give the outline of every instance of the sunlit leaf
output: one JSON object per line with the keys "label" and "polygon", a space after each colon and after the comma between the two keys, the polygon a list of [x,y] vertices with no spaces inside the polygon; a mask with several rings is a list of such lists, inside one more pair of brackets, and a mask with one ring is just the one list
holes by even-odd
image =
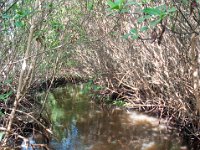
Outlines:
{"label": "sunlit leaf", "polygon": [[119,5],[118,5],[110,0],[106,3],[110,6],[111,9],[119,9]]}

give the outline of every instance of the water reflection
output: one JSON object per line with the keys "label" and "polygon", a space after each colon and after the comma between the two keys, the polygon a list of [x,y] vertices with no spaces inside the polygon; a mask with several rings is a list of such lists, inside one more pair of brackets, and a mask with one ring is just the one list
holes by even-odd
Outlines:
{"label": "water reflection", "polygon": [[159,120],[134,112],[130,112],[128,113],[120,109],[110,110],[109,109],[103,110],[99,108],[93,103],[91,103],[88,95],[81,92],[80,86],[73,87],[59,88],[53,91],[49,96],[49,101],[47,106],[48,110],[48,116],[50,116],[52,122],[53,128],[58,140],[52,140],[49,145],[52,149],[59,150],[173,150],[179,150],[181,145],[180,144],[180,140],[176,137],[172,135],[169,135],[165,129],[165,126],[161,124]]}

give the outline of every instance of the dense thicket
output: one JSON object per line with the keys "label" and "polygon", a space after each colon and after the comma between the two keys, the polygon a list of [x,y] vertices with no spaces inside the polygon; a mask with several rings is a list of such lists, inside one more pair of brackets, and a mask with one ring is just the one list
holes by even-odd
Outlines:
{"label": "dense thicket", "polygon": [[199,35],[200,31],[200,16],[199,1],[195,0],[164,1],[140,0],[133,1],[129,0],[116,0],[112,1],[96,0],[73,0],[69,1],[61,0],[56,1],[50,0],[7,0],[0,2],[0,38],[1,42],[0,47],[0,102],[2,110],[6,108],[11,110],[8,114],[2,115],[4,118],[2,131],[8,131],[4,139],[7,139],[11,133],[12,126],[18,105],[23,101],[28,89],[29,89],[37,82],[41,82],[49,79],[53,82],[54,79],[60,77],[76,76],[86,78],[95,78],[99,84],[108,88],[106,92],[113,93],[117,93],[117,96],[126,101],[126,106],[142,110],[149,110],[160,117],[164,117],[174,121],[179,121],[179,125],[184,127],[190,123],[190,129],[187,131],[198,139],[198,132],[199,127],[198,114],[200,110],[199,87],[200,39]]}

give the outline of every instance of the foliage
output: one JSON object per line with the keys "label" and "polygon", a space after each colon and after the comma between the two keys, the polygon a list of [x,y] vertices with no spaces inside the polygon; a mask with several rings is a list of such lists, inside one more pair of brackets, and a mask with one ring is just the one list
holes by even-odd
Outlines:
{"label": "foliage", "polygon": [[124,106],[126,102],[122,101],[124,100],[116,99],[118,100],[113,101],[113,104],[119,107],[120,107]]}
{"label": "foliage", "polygon": [[[133,38],[131,39],[136,39],[141,38],[140,35],[141,37],[140,33],[146,32],[150,29],[151,29],[158,28],[156,27],[160,24],[163,25],[165,21],[169,18],[174,16],[177,10],[177,8],[173,6],[170,5],[172,4],[161,4],[158,6],[151,5],[151,2],[149,1],[142,1],[136,2],[138,1],[133,2],[131,1],[127,1],[125,4],[125,1],[117,1],[111,2],[113,1],[108,1],[107,3],[111,11],[112,10],[118,10],[119,13],[127,13],[135,17],[133,18],[138,21],[137,22],[135,25],[136,27],[130,30],[131,31],[123,36],[123,37],[127,39],[129,37]],[[137,24],[144,24],[138,30]],[[169,24],[172,24],[173,20],[174,19],[170,20]],[[134,11],[131,10],[131,7],[134,6]],[[122,7],[124,11],[122,12]]]}
{"label": "foliage", "polygon": [[[1,72],[6,73],[6,78],[16,73],[21,70],[21,61],[18,61],[21,59],[25,49],[26,49],[27,39],[31,25],[33,25],[32,21],[35,20],[35,27],[32,43],[31,45],[30,58],[36,56],[35,58],[37,59],[36,64],[37,69],[35,74],[40,76],[46,74],[46,70],[52,69],[55,65],[56,60],[59,59],[58,65],[65,67],[72,67],[76,65],[76,62],[71,58],[73,53],[73,47],[76,47],[76,43],[84,41],[85,37],[84,31],[81,27],[81,18],[82,14],[80,5],[73,1],[69,7],[68,2],[59,1],[53,2],[49,1],[41,2],[40,7],[35,8],[36,2],[28,0],[24,1],[8,2],[6,6],[2,8],[1,19],[1,37],[3,45],[2,46],[2,51],[0,54],[1,59],[0,68]],[[8,71],[6,71],[6,66],[7,68],[9,62],[11,65]],[[27,70],[30,64],[31,63],[27,63]],[[34,48],[39,45],[39,48]],[[12,46],[9,50],[10,44]]]}
{"label": "foliage", "polygon": [[81,94],[90,94],[90,96],[95,96],[98,91],[102,89],[102,87],[98,85],[97,86],[91,78],[88,82],[83,84],[83,88],[81,90]]}
{"label": "foliage", "polygon": [[[193,118],[190,116],[195,116],[197,115],[194,110],[200,111],[200,97],[199,92],[200,88],[198,84],[200,80],[199,67],[199,63],[198,59],[200,55],[199,51],[200,45],[199,31],[200,13],[199,7],[200,5],[200,0],[189,1],[185,0],[181,1],[153,1],[149,0],[143,1],[126,1],[126,9],[129,11],[125,13],[118,12],[114,9],[111,8],[108,13],[115,12],[113,16],[109,16],[109,19],[118,20],[118,31],[126,40],[123,39],[124,44],[117,42],[112,42],[116,50],[109,55],[115,55],[115,58],[124,54],[120,59],[116,59],[116,62],[122,62],[120,69],[115,69],[123,74],[121,76],[116,73],[114,76],[118,79],[119,85],[117,86],[110,86],[111,91],[120,85],[125,89],[122,93],[129,93],[131,96],[125,94],[126,97],[130,98],[130,106],[144,110],[152,110],[154,109],[158,111],[162,108],[161,116],[166,113],[171,114],[178,114],[179,118],[174,118],[177,122],[185,124],[186,123],[192,125],[198,117]],[[193,134],[197,135],[197,129],[190,126]],[[145,107],[141,107],[137,104],[141,104]],[[166,107],[170,107],[170,111],[166,109]],[[195,136],[195,138],[199,140],[199,136]],[[118,47],[121,51],[116,51]],[[181,107],[177,108],[178,103]],[[110,4],[106,7],[110,8]],[[127,48],[123,48],[128,44]],[[110,81],[108,85],[112,85]]]}
{"label": "foliage", "polygon": [[110,0],[106,3],[109,5],[111,11],[112,10],[117,10],[118,12],[122,12],[123,9],[124,11],[125,1],[126,0],[116,0],[112,1]]}
{"label": "foliage", "polygon": [[[1,107],[3,106],[4,108],[4,104],[9,100],[7,99],[10,99],[13,94],[13,89],[12,91],[11,86],[12,80],[6,80],[2,83],[0,83],[0,101]],[[1,118],[4,114],[3,111],[5,110],[2,110],[6,108],[1,109],[3,108],[0,108],[0,116]]]}
{"label": "foliage", "polygon": [[11,91],[7,92],[9,93],[0,94],[0,101],[5,101],[11,96],[13,92]]}

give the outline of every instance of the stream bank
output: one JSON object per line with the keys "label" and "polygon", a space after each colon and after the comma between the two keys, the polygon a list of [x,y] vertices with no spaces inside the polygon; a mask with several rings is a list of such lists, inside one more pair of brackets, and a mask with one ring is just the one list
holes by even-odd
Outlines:
{"label": "stream bank", "polygon": [[[119,87],[122,89],[114,90],[106,89],[94,84],[92,80],[73,80],[73,82],[67,81],[63,82],[65,79],[58,79],[51,87],[50,93],[48,95],[48,99],[45,105],[50,105],[43,110],[49,113],[40,115],[38,113],[42,107],[45,91],[50,87],[48,83],[41,83],[46,86],[37,86],[40,88],[35,88],[27,98],[22,101],[15,121],[16,126],[13,126],[13,132],[23,136],[21,137],[16,137],[16,135],[11,136],[11,147],[17,148],[22,139],[32,143],[32,145],[37,144],[32,138],[33,133],[42,137],[42,142],[40,141],[38,146],[51,146],[52,142],[54,146],[67,143],[62,143],[63,138],[64,140],[69,133],[74,129],[70,126],[75,123],[73,121],[80,123],[86,118],[92,122],[94,118],[101,118],[96,122],[100,122],[107,117],[108,122],[111,120],[115,120],[113,114],[121,107],[119,115],[116,115],[119,121],[121,117],[127,118],[135,116],[143,116],[134,112],[136,111],[141,112],[158,118],[158,120],[149,121],[143,120],[139,120],[139,128],[142,122],[143,123],[141,131],[146,130],[146,126],[148,126],[147,133],[149,128],[155,130],[155,124],[152,127],[152,122],[157,122],[158,127],[161,119],[165,119],[167,122],[167,130],[170,129],[168,133],[156,129],[160,133],[161,131],[164,133],[160,135],[156,134],[159,138],[163,137],[170,146],[174,144],[167,140],[171,139],[171,137],[170,132],[175,130],[175,126],[178,130],[175,135],[171,136],[176,139],[179,146],[175,145],[176,148],[185,148],[185,144],[190,149],[198,149],[199,143],[195,143],[195,139],[187,140],[191,138],[187,129],[189,129],[187,124],[183,125],[177,123],[181,117],[175,117],[176,114],[169,119],[170,113],[168,117],[164,116],[166,110],[161,111],[164,105],[151,105],[153,104],[146,105],[137,101],[138,102],[131,106],[128,102],[127,96],[131,97],[134,91],[129,92],[126,87]],[[124,130],[124,128],[128,128],[136,125],[128,119],[117,123],[118,125],[125,124],[120,130]],[[52,136],[53,130],[56,128],[63,130],[58,132],[61,134],[64,130],[66,134],[61,137]],[[78,113],[78,117],[91,110],[90,115],[82,116],[78,120],[76,116],[74,119],[69,114]],[[69,122],[64,121],[67,126],[62,127],[64,122],[58,123],[62,120],[65,120],[66,114],[70,116],[67,120]],[[104,131],[108,127],[114,123],[112,121],[108,124],[105,123]],[[82,99],[82,98],[90,101],[86,103],[81,100]],[[58,126],[51,127],[57,122]],[[156,140],[153,145],[160,142]],[[128,144],[127,141],[120,146]],[[80,108],[84,113],[79,113]],[[131,115],[127,114],[127,111],[133,114]],[[52,104],[57,107],[52,108]],[[61,110],[66,108],[66,112]],[[155,134],[150,131],[150,135]],[[91,148],[92,144],[86,148]],[[142,143],[140,143],[140,148],[142,147]],[[87,124],[85,128],[87,127],[88,123],[84,121]],[[133,135],[138,134],[133,132]],[[99,134],[95,133],[96,137]],[[183,142],[181,137],[184,137]],[[116,138],[113,142],[116,143]],[[53,118],[49,118],[50,115]],[[173,130],[169,128],[173,127]],[[121,142],[117,142],[118,145]],[[152,144],[151,141],[148,142]],[[43,99],[42,95],[43,92]]]}
{"label": "stream bank", "polygon": [[[87,90],[88,90],[87,84],[79,84],[75,85],[68,85],[65,87],[56,88],[49,93],[48,100],[46,104],[46,110],[43,115],[51,122],[51,127],[54,134],[54,137],[49,138],[48,144],[45,140],[38,138],[38,133],[33,134],[29,137],[29,141],[34,147],[47,145],[46,146],[51,149],[66,150],[64,149],[73,150],[98,150],[102,149],[109,150],[131,149],[138,150],[147,150],[151,149],[156,150],[169,150],[171,149],[178,150],[186,147],[182,145],[180,137],[168,127],[166,120],[156,118],[134,111],[130,111],[117,107],[101,105],[96,104]],[[37,100],[42,101],[44,98],[44,93],[40,93]],[[25,143],[23,143],[22,147],[25,149]]]}

